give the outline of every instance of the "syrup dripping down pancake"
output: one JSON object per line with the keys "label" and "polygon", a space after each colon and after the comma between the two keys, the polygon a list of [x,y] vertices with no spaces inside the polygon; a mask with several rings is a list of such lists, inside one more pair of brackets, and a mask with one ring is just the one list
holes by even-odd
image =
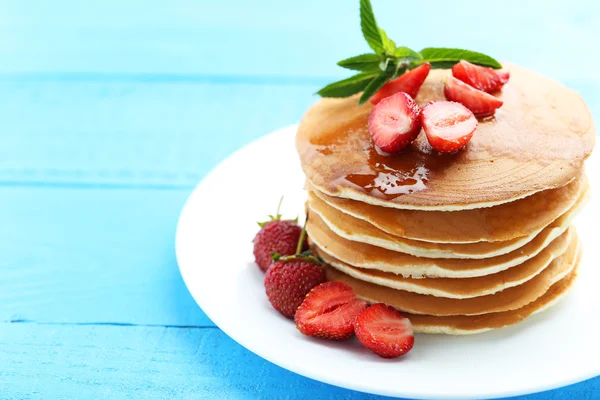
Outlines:
{"label": "syrup dripping down pancake", "polygon": [[328,265],[356,279],[391,288],[415,293],[440,297],[462,299],[489,295],[524,283],[532,279],[540,273],[556,258],[564,254],[571,240],[571,232],[567,231],[551,243],[536,256],[519,265],[494,274],[471,278],[406,278],[400,275],[380,271],[357,268],[336,259],[321,251],[315,245],[314,250]]}
{"label": "syrup dripping down pancake", "polygon": [[424,277],[437,278],[469,278],[494,274],[516,266],[538,255],[548,244],[548,238],[544,236],[538,236],[524,246],[512,252],[496,257],[481,259],[447,259],[418,257],[389,250],[363,243],[350,241],[342,238],[331,231],[323,221],[315,214],[310,214],[306,228],[311,242],[321,251],[338,260],[357,268],[377,270],[407,277],[420,278]]}
{"label": "syrup dripping down pancake", "polygon": [[[589,184],[583,175],[564,187],[540,192],[523,199],[489,208],[450,212],[402,210],[375,206],[357,201],[331,197],[317,191],[311,191],[310,201],[315,197],[343,213],[370,223],[388,234],[415,240],[437,243],[466,243],[506,241],[521,237],[535,234],[569,210],[587,191]],[[321,202],[314,200],[315,207],[321,206],[317,211],[324,209]],[[344,215],[336,214],[336,216],[343,219]]]}
{"label": "syrup dripping down pancake", "polygon": [[381,302],[393,306],[399,310],[413,314],[422,314],[434,316],[445,316],[462,315],[471,316],[502,312],[519,309],[534,301],[545,294],[551,286],[565,277],[573,270],[579,255],[579,241],[574,233],[571,242],[567,250],[563,255],[556,258],[541,272],[523,284],[489,295],[463,299],[445,298],[414,293],[382,286],[356,279],[329,266],[325,268],[328,281],[337,281],[345,283],[352,287],[357,296],[370,303],[377,303]]}
{"label": "syrup dripping down pancake", "polygon": [[[371,245],[378,247],[419,257],[434,258],[487,258],[494,257],[509,253],[525,245],[539,236],[539,240],[543,239],[543,243],[547,244],[563,233],[568,227],[573,219],[586,202],[589,192],[586,185],[585,191],[570,209],[541,230],[527,236],[522,236],[508,241],[465,243],[458,244],[452,243],[435,243],[409,239],[389,234],[364,221],[344,213],[329,205],[318,197],[315,192],[308,192],[308,209],[311,214],[315,214],[322,219],[329,229],[342,238]],[[437,225],[434,220],[430,220],[431,230]]]}

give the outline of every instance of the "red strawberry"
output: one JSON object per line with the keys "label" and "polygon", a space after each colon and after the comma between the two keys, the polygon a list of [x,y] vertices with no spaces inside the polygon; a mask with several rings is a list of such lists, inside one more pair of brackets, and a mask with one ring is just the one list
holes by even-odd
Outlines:
{"label": "red strawberry", "polygon": [[311,289],[325,281],[325,273],[323,269],[313,257],[307,256],[295,256],[291,257],[287,257],[288,261],[283,259],[272,264],[267,271],[264,281],[267,296],[274,308],[287,318],[293,318],[297,310]]}
{"label": "red strawberry", "polygon": [[351,287],[341,282],[327,282],[316,287],[308,294],[296,313],[295,319],[296,325],[299,331],[306,335],[318,337],[326,339],[339,340],[347,339],[353,335],[353,324],[356,317],[367,306],[365,302],[356,298]]}
{"label": "red strawberry", "polygon": [[361,344],[374,352],[382,358],[394,358],[407,353],[411,350],[414,344],[414,340],[412,324],[408,319],[404,317],[395,309],[382,303],[378,303],[371,306],[359,314],[354,324],[355,333]]}
{"label": "red strawberry", "polygon": [[458,103],[446,101],[437,101],[430,103],[423,108],[421,116],[422,124],[428,140],[431,146],[436,150],[443,153],[452,153],[458,151],[468,143],[476,129],[478,125],[476,118],[470,110]]}
{"label": "red strawberry", "polygon": [[482,117],[494,115],[496,109],[502,106],[503,102],[499,99],[487,93],[477,89],[453,77],[449,77],[444,86],[444,94],[448,100],[459,102],[468,108],[477,116]]}
{"label": "red strawberry", "polygon": [[[253,241],[254,245],[253,253],[255,257],[255,261],[261,270],[266,271],[272,262],[272,256],[275,252],[281,256],[292,255],[296,253],[296,249],[302,229],[295,221],[289,220],[281,220],[279,213],[274,217],[271,216],[271,221],[260,223],[261,229],[256,235]],[[308,250],[308,245],[304,240],[301,251]]]}
{"label": "red strawberry", "polygon": [[414,99],[417,95],[419,90],[423,83],[426,79],[431,69],[430,63],[426,63],[405,73],[399,77],[387,83],[377,92],[370,98],[370,102],[375,105],[379,103],[384,98],[399,92],[405,92]]}
{"label": "red strawberry", "polygon": [[477,89],[490,93],[499,89],[509,80],[510,75],[508,71],[504,70],[495,70],[491,68],[479,66],[463,60],[452,67],[452,73],[454,77]]}
{"label": "red strawberry", "polygon": [[420,111],[419,107],[413,99],[407,94],[403,92],[399,92],[380,101],[371,111],[368,122],[368,127],[374,143],[383,150],[389,153],[394,153],[399,151],[406,147],[417,137],[421,127],[419,116]]}

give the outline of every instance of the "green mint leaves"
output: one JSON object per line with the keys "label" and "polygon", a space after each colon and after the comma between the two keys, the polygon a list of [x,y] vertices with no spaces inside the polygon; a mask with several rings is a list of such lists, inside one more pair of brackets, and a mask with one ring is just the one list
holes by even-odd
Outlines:
{"label": "green mint leaves", "polygon": [[361,29],[365,39],[373,51],[378,54],[383,53],[385,49],[381,31],[378,26],[371,5],[370,0],[360,0],[360,11]]}
{"label": "green mint leaves", "polygon": [[378,26],[369,0],[360,0],[360,9],[361,29],[364,37],[369,46],[374,52],[351,57],[337,63],[344,68],[361,72],[351,77],[328,85],[317,92],[321,97],[348,97],[363,91],[359,101],[359,105],[364,103],[380,89],[385,83],[422,64],[429,62],[433,68],[449,68],[456,63],[463,60],[479,65],[491,67],[497,69],[502,68],[501,64],[493,58],[484,54],[468,50],[452,48],[426,48],[418,52],[406,47],[397,47],[393,40],[388,37],[386,32]]}
{"label": "green mint leaves", "polygon": [[424,59],[431,63],[432,68],[446,68],[450,67],[460,60],[464,60],[474,64],[492,67],[493,68],[498,69],[502,68],[501,64],[493,58],[484,54],[472,51],[452,48],[424,48],[420,53]]}

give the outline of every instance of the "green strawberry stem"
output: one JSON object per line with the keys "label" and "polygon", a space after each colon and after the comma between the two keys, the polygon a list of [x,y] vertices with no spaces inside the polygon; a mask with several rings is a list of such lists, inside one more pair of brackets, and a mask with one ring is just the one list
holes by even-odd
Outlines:
{"label": "green strawberry stem", "polygon": [[303,227],[300,235],[299,240],[297,245],[295,254],[298,255],[300,254],[303,246],[304,241],[306,237],[306,228],[307,220],[306,220]]}
{"label": "green strawberry stem", "polygon": [[267,221],[262,222],[258,222],[258,224],[261,228],[265,226],[268,223],[272,221],[279,220],[281,220],[282,215],[280,214],[280,210],[284,196],[281,196],[281,197],[278,204],[276,214],[275,216],[271,215],[269,215],[269,220]]}
{"label": "green strawberry stem", "polygon": [[295,254],[290,256],[282,256],[277,253],[273,253],[273,258],[274,262],[282,261],[286,262],[296,260],[300,260],[307,261],[320,266],[324,263],[319,257],[312,255],[311,251],[309,250],[302,252],[302,247],[304,242],[306,238],[306,228],[307,220],[306,220],[302,229],[299,239]]}

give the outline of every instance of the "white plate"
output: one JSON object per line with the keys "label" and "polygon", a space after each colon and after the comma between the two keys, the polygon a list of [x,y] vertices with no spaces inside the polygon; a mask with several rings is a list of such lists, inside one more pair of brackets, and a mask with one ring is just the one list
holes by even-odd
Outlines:
{"label": "white plate", "polygon": [[[600,375],[600,289],[600,276],[598,236],[600,204],[593,198],[577,220],[577,227],[584,244],[584,254],[579,278],[572,292],[555,307],[518,325],[473,336],[417,335],[413,350],[405,356],[391,361],[379,358],[353,340],[341,343],[313,339],[302,335],[291,321],[284,318],[271,307],[264,293],[263,274],[254,264],[251,241],[258,229],[256,222],[275,212],[279,197],[284,195],[283,214],[292,218],[303,212],[305,197],[303,189],[304,179],[294,147],[295,126],[290,126],[258,140],[233,154],[216,168],[198,185],[182,211],[177,229],[176,250],[181,274],[194,299],[215,324],[244,347],[271,362],[301,375],[338,386],[375,394],[417,398],[490,398],[516,395],[552,389]],[[596,161],[588,162],[588,174],[596,187],[600,187],[600,172]]]}

